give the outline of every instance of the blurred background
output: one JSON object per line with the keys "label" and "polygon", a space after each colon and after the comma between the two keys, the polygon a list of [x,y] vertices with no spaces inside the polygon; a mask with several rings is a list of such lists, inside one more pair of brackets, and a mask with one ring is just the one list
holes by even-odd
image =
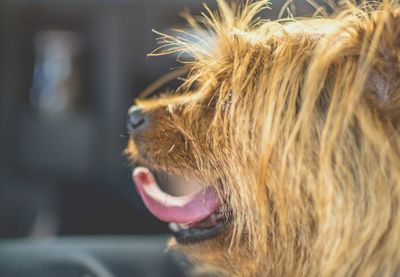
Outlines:
{"label": "blurred background", "polygon": [[[177,66],[175,56],[149,58],[145,56],[157,47],[152,29],[167,33],[171,28],[186,26],[179,13],[188,8],[194,15],[203,12],[203,1],[215,10],[215,1],[191,0],[0,0],[0,240],[24,238],[46,238],[66,236],[131,235],[152,235],[168,233],[168,226],[149,215],[135,191],[131,178],[131,167],[122,153],[127,143],[128,137],[125,127],[126,112],[136,96],[151,83]],[[321,2],[300,0],[292,3],[283,1],[272,1],[272,9],[264,11],[263,18],[275,18],[290,13],[296,15],[313,15]],[[174,89],[178,82],[173,82],[166,87]]]}

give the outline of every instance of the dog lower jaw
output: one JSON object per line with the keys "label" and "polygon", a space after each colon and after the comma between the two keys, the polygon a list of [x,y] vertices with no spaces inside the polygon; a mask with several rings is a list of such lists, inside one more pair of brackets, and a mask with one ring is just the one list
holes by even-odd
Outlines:
{"label": "dog lower jaw", "polygon": [[217,211],[202,221],[190,224],[186,224],[170,223],[169,226],[170,229],[177,242],[181,244],[192,244],[201,242],[216,237],[229,225],[231,217],[225,213]]}

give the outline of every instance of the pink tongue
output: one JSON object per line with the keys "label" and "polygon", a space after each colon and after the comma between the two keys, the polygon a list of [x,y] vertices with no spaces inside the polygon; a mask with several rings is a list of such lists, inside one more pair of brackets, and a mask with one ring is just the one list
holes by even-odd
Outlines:
{"label": "pink tongue", "polygon": [[196,223],[206,218],[216,211],[218,207],[218,200],[211,188],[206,188],[196,193],[179,197],[172,196],[162,191],[158,186],[154,178],[148,169],[141,167],[137,167],[133,173],[133,178],[136,185],[136,188],[146,206],[153,215],[159,219],[166,222],[185,223]]}

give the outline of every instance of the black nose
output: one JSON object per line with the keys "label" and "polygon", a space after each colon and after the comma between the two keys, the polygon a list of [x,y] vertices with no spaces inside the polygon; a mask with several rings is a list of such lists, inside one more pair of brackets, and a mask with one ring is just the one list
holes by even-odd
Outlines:
{"label": "black nose", "polygon": [[128,132],[133,133],[143,129],[147,124],[147,120],[146,116],[138,106],[132,106],[128,111],[128,115],[127,126]]}

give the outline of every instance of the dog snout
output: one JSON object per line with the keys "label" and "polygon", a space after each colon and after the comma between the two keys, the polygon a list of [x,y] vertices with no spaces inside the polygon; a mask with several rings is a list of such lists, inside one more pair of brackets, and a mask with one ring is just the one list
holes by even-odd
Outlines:
{"label": "dog snout", "polygon": [[146,115],[139,106],[133,106],[128,110],[127,129],[129,133],[134,133],[142,130],[146,128],[148,119]]}

